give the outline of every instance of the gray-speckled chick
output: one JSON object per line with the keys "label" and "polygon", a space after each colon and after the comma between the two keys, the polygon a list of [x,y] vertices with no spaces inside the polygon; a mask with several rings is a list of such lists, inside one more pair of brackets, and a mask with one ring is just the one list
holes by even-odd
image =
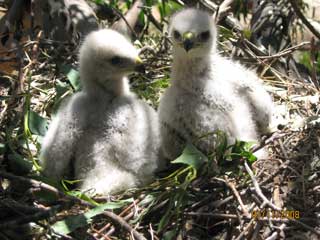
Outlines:
{"label": "gray-speckled chick", "polygon": [[[159,112],[162,140],[162,146],[165,156],[170,159],[176,158],[182,151],[187,141],[193,141],[204,135],[219,130],[223,131],[227,134],[229,144],[234,143],[235,139],[246,141],[258,141],[260,132],[265,131],[268,127],[271,117],[273,106],[272,99],[263,87],[261,81],[254,72],[229,59],[224,58],[217,53],[216,47],[217,29],[209,13],[194,9],[186,9],[173,16],[170,24],[169,31],[173,44],[173,61],[171,77],[171,85],[161,98]],[[197,147],[206,152],[210,151],[216,140],[216,136],[212,135],[197,141]],[[260,158],[266,155],[263,150],[257,154]]]}
{"label": "gray-speckled chick", "polygon": [[72,159],[72,164],[76,179],[82,179],[80,186],[82,190],[95,189],[97,193],[108,194],[147,183],[152,179],[153,173],[158,166],[160,143],[157,113],[153,109],[130,92],[127,75],[141,65],[137,50],[120,34],[112,30],[100,30],[91,33],[86,38],[81,47],[79,56],[80,60],[80,76],[84,90],[77,93],[61,108],[51,124],[44,140],[40,157],[44,170],[45,175],[59,179],[68,171]]}

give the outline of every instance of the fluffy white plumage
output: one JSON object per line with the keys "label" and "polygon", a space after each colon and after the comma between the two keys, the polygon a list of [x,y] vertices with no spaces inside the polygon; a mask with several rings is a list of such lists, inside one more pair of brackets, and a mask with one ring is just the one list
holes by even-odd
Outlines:
{"label": "fluffy white plumage", "polygon": [[[165,156],[171,159],[176,158],[182,151],[187,141],[193,142],[202,136],[220,129],[227,134],[229,143],[234,143],[235,139],[246,141],[258,141],[260,133],[267,129],[270,121],[273,107],[272,99],[263,87],[261,81],[256,74],[237,63],[218,54],[216,48],[217,30],[210,15],[205,12],[194,9],[186,9],[173,16],[170,24],[169,31],[173,44],[173,61],[171,77],[171,85],[161,98],[159,112],[162,140],[162,146]],[[210,147],[214,146],[216,137],[212,135],[197,142],[197,147],[208,153]],[[257,155],[262,158],[265,154],[263,150]]]}
{"label": "fluffy white plumage", "polygon": [[81,47],[79,56],[80,60],[80,76],[84,90],[77,93],[61,108],[51,124],[43,142],[40,159],[43,166],[45,175],[59,179],[73,169],[76,179],[82,179],[80,187],[82,190],[95,189],[97,193],[108,194],[147,183],[152,179],[154,170],[158,167],[158,157],[160,145],[157,113],[153,109],[130,92],[126,75],[134,70],[140,64],[137,51],[123,36],[112,30],[100,30],[92,33],[87,36]]}

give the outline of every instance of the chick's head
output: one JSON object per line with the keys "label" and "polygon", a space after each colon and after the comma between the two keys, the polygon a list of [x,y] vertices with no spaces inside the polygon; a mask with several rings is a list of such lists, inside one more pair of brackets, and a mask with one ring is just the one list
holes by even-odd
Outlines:
{"label": "chick's head", "polygon": [[174,55],[178,55],[178,57],[185,57],[190,58],[199,57],[203,57],[210,54],[211,50],[215,49],[217,32],[216,27],[211,16],[206,12],[200,10],[189,8],[191,9],[186,9],[179,12],[172,17],[169,28],[169,34],[172,40],[173,44],[173,49]]}
{"label": "chick's head", "polygon": [[138,52],[132,44],[122,35],[115,31],[104,29],[105,30],[100,30],[90,33],[85,39],[80,49],[79,55],[80,67],[80,76],[85,86],[87,81],[94,82],[104,85],[111,80],[118,80],[132,72],[142,70],[143,68],[142,62],[138,55]]}

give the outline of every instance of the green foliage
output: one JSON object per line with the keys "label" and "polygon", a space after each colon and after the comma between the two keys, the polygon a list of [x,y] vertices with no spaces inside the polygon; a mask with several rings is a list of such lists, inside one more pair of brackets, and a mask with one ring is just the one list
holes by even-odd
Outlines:
{"label": "green foliage", "polygon": [[[302,53],[300,57],[300,63],[304,65],[311,73],[312,69],[312,64],[311,53],[306,51]],[[320,54],[316,54],[318,55],[315,63],[315,67],[318,75],[319,73],[320,75]]]}
{"label": "green foliage", "polygon": [[223,159],[224,156],[228,148],[228,141],[226,133],[225,133],[222,131],[217,131],[215,132],[216,138],[216,142],[214,152],[215,156],[217,160],[222,159]]}
{"label": "green foliage", "polygon": [[[183,223],[183,218],[184,210],[189,208],[192,203],[200,197],[199,193],[195,194],[191,183],[200,176],[205,179],[212,177],[212,172],[208,172],[208,169],[213,167],[213,158],[218,159],[222,167],[229,157],[234,168],[239,167],[239,159],[246,158],[251,162],[255,161],[256,157],[251,152],[252,143],[248,143],[241,141],[237,141],[232,145],[228,145],[227,141],[227,137],[225,133],[217,130],[214,134],[216,139],[216,147],[211,156],[207,156],[200,151],[192,144],[188,143],[180,156],[171,163],[180,167],[167,176],[150,185],[145,191],[146,197],[138,205],[145,210],[132,222],[136,222],[146,218],[154,218],[157,228],[157,232],[165,239],[176,239],[180,229],[179,225]],[[212,137],[212,134],[208,134],[199,139],[200,140],[208,136]],[[172,222],[176,223],[174,227],[170,226]],[[157,207],[164,204],[161,210]],[[160,211],[161,219],[157,218]],[[157,216],[152,215],[156,210]]]}
{"label": "green foliage", "polygon": [[[215,146],[211,154],[207,156],[190,143],[185,148],[180,156],[171,162],[177,168],[166,177],[161,179],[144,189],[139,189],[138,193],[144,191],[145,196],[142,201],[138,203],[139,208],[144,210],[129,223],[136,223],[141,220],[154,217],[155,226],[158,232],[163,235],[163,239],[176,239],[179,229],[179,224],[183,224],[183,212],[199,197],[190,184],[198,178],[208,178],[213,176],[213,164],[216,160],[222,167],[227,162],[232,162],[233,166],[238,167],[239,159],[245,158],[252,162],[257,159],[250,150],[251,144],[239,141],[229,147],[226,134],[219,131],[215,131]],[[23,138],[23,141],[15,141],[23,149],[15,153],[14,146],[10,148],[9,161],[11,169],[17,169],[20,174],[28,174],[33,168],[40,169],[33,157],[38,153],[30,149],[31,144],[38,146],[37,141],[39,136],[44,136],[47,130],[48,122],[31,108],[31,76],[26,96],[23,134],[22,132],[17,139]],[[69,217],[56,223],[52,227],[55,232],[62,234],[67,234],[80,227],[84,227],[92,222],[92,218],[102,213],[106,210],[119,210],[133,202],[133,198],[121,200],[100,205],[85,193],[69,187],[80,181],[63,180],[59,182],[40,176],[34,178],[54,186],[68,195],[76,197],[97,206],[97,207],[84,213]],[[164,61],[157,65],[158,71],[154,73],[156,80],[152,81],[144,75],[138,75],[133,84],[134,91],[142,98],[152,102],[153,106],[157,106],[160,94],[169,86],[169,68],[168,63],[171,58],[164,58]],[[70,65],[64,64],[59,67],[59,71],[66,77],[56,81],[55,88],[55,97],[49,105],[53,105],[53,109],[57,109],[62,99],[73,92],[80,90],[79,72]],[[175,1],[167,0],[146,0],[146,8],[155,5],[159,10],[161,17],[161,21],[166,21],[171,15],[183,7]],[[106,4],[117,9],[124,13],[129,9],[133,2],[132,0],[122,1],[121,6],[119,1],[112,0],[108,1],[94,0],[97,4]],[[42,191],[34,194],[41,199],[50,202],[57,200],[57,196],[48,192]],[[220,26],[220,35],[222,39],[236,40],[233,31]],[[145,38],[153,42],[152,47],[158,46],[160,39],[149,34]],[[10,144],[0,144],[0,153],[4,152],[5,148],[14,141],[10,139]],[[139,17],[141,23],[148,23],[143,11]],[[145,39],[140,39],[139,47],[146,46]],[[249,39],[251,31],[244,32],[244,36]],[[199,139],[211,137],[212,133]],[[172,226],[173,221],[178,225]],[[156,211],[157,215],[152,216]]]}
{"label": "green foliage", "polygon": [[[36,135],[41,136],[45,134],[47,129],[47,122],[36,113],[31,111],[31,95],[30,91],[31,87],[31,74],[28,79],[28,87],[26,95],[26,100],[24,108],[24,120],[23,137],[24,137],[23,141],[25,144],[28,154],[28,158],[30,158],[33,163],[33,165],[38,172],[41,168],[37,163],[34,157],[30,147],[31,144],[37,148],[37,143],[33,138],[32,132]],[[32,167],[30,170],[31,171]]]}
{"label": "green foliage", "polygon": [[146,215],[152,215],[153,208],[157,206],[158,203],[167,202],[162,217],[158,220],[157,229],[158,232],[163,232],[165,236],[165,239],[174,239],[177,233],[175,230],[167,230],[167,228],[171,222],[178,220],[183,212],[183,210],[188,204],[192,197],[189,192],[188,189],[192,181],[197,178],[197,173],[201,167],[207,160],[206,156],[197,149],[192,144],[188,144],[181,155],[176,160],[172,161],[173,164],[182,165],[179,169],[175,171],[168,176],[159,180],[159,182],[154,183],[147,189],[151,190],[146,197],[147,201],[139,203],[146,209],[139,218],[140,219]]}
{"label": "green foliage", "polygon": [[64,82],[57,80],[55,86],[55,90],[56,94],[53,102],[52,113],[52,115],[57,112],[59,108],[62,101],[72,94],[74,90],[73,89],[70,85]]}
{"label": "green foliage", "polygon": [[40,115],[33,111],[28,111],[28,128],[33,135],[44,136],[45,136],[46,133],[48,128],[48,121],[44,118],[40,116]]}
{"label": "green foliage", "polygon": [[[36,191],[32,194],[36,197],[36,199],[43,201],[47,203],[56,203],[56,202],[59,198],[56,193],[42,189],[41,191]],[[43,176],[39,175],[32,175],[31,178],[41,182],[45,183],[54,187],[60,191],[63,191],[63,189],[59,181]]]}
{"label": "green foliage", "polygon": [[236,41],[235,35],[234,35],[233,31],[229,29],[222,26],[218,26],[219,30],[218,29],[219,37],[219,41],[222,41],[220,42],[227,40]]}
{"label": "green foliage", "polygon": [[81,86],[79,72],[73,68],[69,65],[61,65],[60,68],[61,72],[65,74],[71,85],[75,91],[77,91],[81,90]]}
{"label": "green foliage", "polygon": [[105,0],[93,0],[93,2],[95,2],[97,4],[104,4],[105,2]]}
{"label": "green foliage", "polygon": [[55,99],[56,101],[68,91],[70,90],[70,88],[69,84],[66,83],[59,80],[56,81],[55,89],[56,95],[56,99]]}
{"label": "green foliage", "polygon": [[13,153],[8,155],[10,169],[13,169],[16,174],[21,174],[21,175],[29,173],[32,169],[33,168],[33,164],[30,161],[19,154],[17,153]]}
{"label": "green foliage", "polygon": [[[251,149],[255,143],[253,142],[248,142],[236,140],[234,144],[228,145],[228,139],[226,133],[222,131],[218,130],[211,133],[209,133],[199,138],[198,141],[204,140],[207,138],[214,138],[213,151],[210,155],[209,159],[215,158],[219,163],[223,164],[223,162],[227,160],[229,161],[238,160],[242,158],[244,158],[248,159],[251,163],[255,161],[257,159],[252,152]],[[209,164],[210,165],[211,160],[210,162],[209,160]]]}
{"label": "green foliage", "polygon": [[169,0],[159,0],[156,2],[158,2],[157,6],[160,13],[161,18],[161,22],[162,21],[169,16],[170,16],[175,12],[183,8],[181,7],[184,7],[175,1]]}
{"label": "green foliage", "polygon": [[170,230],[164,233],[163,235],[163,239],[165,240],[169,240],[176,239],[176,237],[178,233],[179,230],[177,229],[174,229]]}
{"label": "green foliage", "polygon": [[100,205],[90,210],[85,213],[73,216],[70,216],[65,219],[61,221],[56,222],[52,227],[52,228],[56,233],[63,234],[63,235],[68,234],[72,232],[76,229],[80,227],[86,226],[88,224],[92,222],[92,218],[98,215],[103,213],[106,210],[111,210],[118,209],[134,201],[131,197],[130,199],[120,200],[116,202],[111,202],[103,204]]}
{"label": "green foliage", "polygon": [[116,0],[110,0],[108,1],[104,0],[103,3],[104,4],[108,5],[109,6],[114,8],[118,8],[118,1]]}
{"label": "green foliage", "polygon": [[62,188],[63,186],[63,191],[68,195],[75,197],[76,197],[92,204],[93,205],[97,206],[100,205],[86,194],[81,191],[75,190],[70,190],[68,186],[66,185],[70,185],[73,186],[78,183],[82,181],[80,180],[69,180],[63,179],[61,182]]}
{"label": "green foliage", "polygon": [[234,145],[232,145],[230,146],[231,150],[231,154],[229,154],[232,160],[238,160],[242,158],[248,159],[247,160],[251,163],[252,163],[257,160],[257,157],[255,156],[254,155],[250,149],[251,149],[254,144],[255,143],[249,142],[239,141],[237,140]]}
{"label": "green foliage", "polygon": [[[56,188],[61,191],[65,191],[64,190],[60,182],[60,181],[40,175],[32,175],[31,177],[36,180],[42,182],[43,182]],[[55,199],[56,201],[56,198]]]}
{"label": "green foliage", "polygon": [[191,144],[189,142],[183,151],[182,155],[170,163],[182,163],[192,167],[197,170],[198,170],[203,166],[204,162],[206,162],[208,161],[207,157],[194,146]]}
{"label": "green foliage", "polygon": [[249,13],[248,0],[235,0],[233,4],[233,13],[239,20],[242,13],[243,14],[244,18],[245,16],[246,18]]}
{"label": "green foliage", "polygon": [[246,28],[243,30],[243,36],[248,40],[250,40],[252,33],[250,29]]}
{"label": "green foliage", "polygon": [[146,81],[145,79],[138,79],[138,83],[133,83],[133,91],[139,95],[142,98],[152,102],[152,104],[154,107],[158,106],[159,101],[160,97],[160,93],[169,86],[169,79],[167,75],[163,78],[158,80],[151,83]]}

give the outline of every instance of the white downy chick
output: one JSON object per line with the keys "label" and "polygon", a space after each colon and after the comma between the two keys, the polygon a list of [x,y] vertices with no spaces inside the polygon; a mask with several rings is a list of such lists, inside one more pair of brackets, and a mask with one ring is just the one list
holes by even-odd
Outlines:
{"label": "white downy chick", "polygon": [[44,174],[55,179],[59,179],[67,173],[73,170],[76,178],[81,180],[80,188],[83,190],[94,189],[96,193],[105,194],[113,193],[150,182],[153,177],[153,172],[158,168],[160,142],[157,112],[130,92],[127,75],[141,67],[141,61],[138,57],[138,52],[124,36],[112,30],[105,29],[90,33],[85,39],[80,49],[80,77],[83,87],[82,91],[73,95],[64,106],[60,108],[57,115],[51,124],[44,140],[40,157],[44,170]]}
{"label": "white downy chick", "polygon": [[[273,103],[271,98],[264,88],[261,81],[253,71],[249,70],[232,60],[220,56],[216,50],[217,32],[216,27],[210,15],[206,12],[190,8],[182,11],[173,16],[168,30],[173,42],[173,60],[171,78],[171,85],[165,92],[160,101],[159,115],[162,139],[162,146],[165,156],[170,159],[178,157],[187,142],[196,142],[197,147],[206,153],[211,151],[217,140],[214,134],[197,141],[199,137],[204,136],[219,130],[227,134],[229,144],[233,144],[235,140],[252,141],[258,142],[260,133],[267,129],[272,115]],[[257,153],[257,157],[266,157],[264,149]]]}

